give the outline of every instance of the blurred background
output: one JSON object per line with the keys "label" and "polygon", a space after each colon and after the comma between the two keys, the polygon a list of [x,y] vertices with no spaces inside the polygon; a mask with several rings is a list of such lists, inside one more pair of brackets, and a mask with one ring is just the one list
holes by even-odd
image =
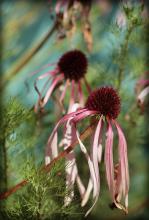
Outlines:
{"label": "blurred background", "polygon": [[[148,172],[149,133],[148,122],[148,107],[142,112],[137,103],[137,99],[136,84],[139,79],[145,77],[144,74],[148,69],[147,65],[148,59],[147,49],[148,43],[148,27],[145,22],[148,18],[148,12],[147,3],[141,15],[144,19],[142,23],[135,24],[127,43],[126,38],[128,31],[128,26],[127,19],[123,11],[122,2],[116,1],[100,0],[92,4],[88,18],[90,22],[91,28],[88,39],[92,36],[92,46],[84,40],[81,19],[82,18],[78,18],[76,30],[73,34],[67,33],[63,33],[63,30],[58,30],[54,25],[56,19],[55,10],[56,1],[36,0],[24,1],[26,0],[3,0],[1,3],[1,22],[2,26],[1,37],[2,46],[1,55],[1,95],[0,99],[2,108],[1,113],[1,129],[5,128],[5,132],[1,131],[1,192],[13,186],[23,178],[22,170],[27,161],[31,161],[37,165],[44,164],[44,149],[49,135],[54,126],[55,121],[60,117],[60,111],[59,106],[55,104],[54,98],[50,100],[46,107],[48,114],[43,118],[41,127],[38,126],[38,116],[34,115],[30,111],[36,102],[38,97],[34,87],[34,82],[37,77],[46,71],[43,70],[31,77],[31,74],[47,64],[52,63],[56,63],[62,54],[68,50],[77,48],[83,51],[87,56],[89,64],[87,79],[93,89],[105,85],[109,85],[117,88],[119,84],[119,92],[121,99],[121,113],[118,120],[124,131],[128,145],[128,152],[130,172],[129,213],[126,217],[120,210],[109,208],[110,198],[104,172],[104,162],[100,165],[101,185],[101,191],[98,203],[90,215],[86,219],[103,219],[107,220],[118,219],[149,219],[149,213],[148,208],[149,202],[148,195],[149,191]],[[121,63],[124,57],[124,69],[121,81],[119,83],[118,75]],[[87,167],[84,161],[84,168],[80,162],[80,169],[84,178],[86,177],[86,171]],[[1,207],[1,209],[11,206],[13,201],[7,202],[7,199]],[[132,1],[136,10],[135,12],[138,18],[138,1]],[[127,44],[129,50],[121,56],[122,49]],[[78,150],[78,164],[81,157]],[[76,212],[80,212],[81,208],[77,208]],[[47,67],[47,71],[54,67]],[[68,219],[76,218],[69,216]],[[39,87],[43,85],[42,81]]]}

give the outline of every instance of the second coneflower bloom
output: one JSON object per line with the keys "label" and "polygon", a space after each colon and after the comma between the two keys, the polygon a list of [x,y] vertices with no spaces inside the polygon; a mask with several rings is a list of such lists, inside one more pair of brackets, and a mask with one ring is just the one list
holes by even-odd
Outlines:
{"label": "second coneflower bloom", "polygon": [[[86,102],[85,107],[66,115],[58,122],[51,135],[48,142],[46,150],[46,158],[51,158],[52,154],[58,149],[57,144],[58,140],[57,135],[57,131],[60,125],[66,125],[69,120],[69,127],[70,125],[70,120],[73,128],[72,138],[78,140],[79,145],[81,150],[85,155],[88,162],[90,172],[90,176],[87,188],[85,191],[83,189],[82,200],[82,207],[86,204],[89,198],[92,191],[93,191],[93,195],[94,201],[93,205],[87,213],[88,214],[96,203],[98,199],[100,190],[100,185],[99,164],[101,161],[103,150],[102,151],[103,145],[102,140],[106,135],[105,143],[104,156],[106,177],[108,186],[113,204],[116,207],[123,210],[127,213],[128,211],[128,202],[129,180],[128,162],[127,155],[127,145],[125,137],[122,130],[120,126],[116,120],[120,112],[120,99],[117,93],[113,88],[109,87],[102,87],[92,92],[89,96]],[[80,122],[87,117],[91,117],[92,119],[91,127],[94,123],[94,132],[90,149],[90,153],[88,153],[86,148],[82,141],[76,126]],[[117,131],[118,137],[118,153],[117,157],[112,158],[115,151],[113,143],[114,137],[113,127],[115,127]],[[106,134],[103,133],[105,132],[104,125],[106,128]],[[114,158],[116,160],[114,163]],[[124,202],[123,204],[122,199]]]}
{"label": "second coneflower bloom", "polygon": [[[47,103],[55,89],[63,85],[63,89],[60,96],[59,101],[62,105],[62,103],[68,90],[70,93],[69,108],[70,110],[72,106],[75,102],[79,102],[82,106],[84,103],[84,98],[82,90],[82,83],[83,81],[86,86],[86,87],[89,93],[90,92],[90,88],[86,80],[85,76],[87,72],[88,62],[86,57],[84,53],[79,50],[72,50],[63,54],[55,65],[54,69],[43,74],[36,79],[35,84],[35,88],[39,96],[38,101],[35,107],[36,112],[40,109],[44,107]],[[40,80],[44,79],[47,78],[47,80],[44,85],[41,91],[40,92],[37,86],[37,82]]]}

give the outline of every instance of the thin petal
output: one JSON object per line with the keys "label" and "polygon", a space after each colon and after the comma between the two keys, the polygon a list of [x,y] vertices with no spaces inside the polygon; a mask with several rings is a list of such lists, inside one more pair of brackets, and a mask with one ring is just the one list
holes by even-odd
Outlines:
{"label": "thin petal", "polygon": [[45,160],[45,164],[48,165],[52,159],[55,159],[53,158],[57,157],[58,153],[58,148],[57,144],[58,146],[57,142],[58,142],[57,132],[56,132],[53,137],[52,142],[51,140],[50,146],[47,147],[46,157]]}
{"label": "thin petal", "polygon": [[95,172],[97,184],[97,191],[96,193],[93,189],[93,197],[99,196],[100,186],[99,174],[98,159],[98,149],[100,136],[102,125],[102,118],[101,116],[97,126],[95,133],[92,147],[91,152],[92,150],[92,156],[93,164]]}
{"label": "thin petal", "polygon": [[111,124],[109,120],[108,119],[108,123],[107,136],[105,146],[105,162],[106,170],[106,174],[108,185],[113,202],[114,200],[114,174],[113,157],[113,133]]}
{"label": "thin petal", "polygon": [[102,157],[102,145],[100,144],[99,143],[97,155],[98,157],[98,161],[100,164]]}
{"label": "thin petal", "polygon": [[91,88],[85,77],[83,78],[84,80],[84,82],[87,89],[89,95],[91,92]]}
{"label": "thin petal", "polygon": [[81,81],[79,81],[78,84],[78,90],[79,96],[80,104],[83,108],[84,104],[84,97],[82,89]]}
{"label": "thin petal", "polygon": [[54,89],[59,82],[63,79],[63,75],[59,75],[61,76],[55,78],[52,82],[52,84],[48,90],[44,98],[42,105],[42,107],[46,104],[50,97]]}
{"label": "thin petal", "polygon": [[76,116],[73,121],[76,123],[81,120],[82,120],[87,117],[90,116],[95,115],[99,112],[97,111],[91,110],[87,110],[83,112]]}
{"label": "thin petal", "polygon": [[[78,142],[79,142],[81,151],[85,154],[86,159],[87,159],[90,171],[91,179],[93,184],[93,188],[97,195],[98,191],[98,186],[97,182],[94,168],[93,163],[90,158],[86,149],[79,137],[78,131],[75,133],[77,134]],[[92,206],[87,212],[85,216],[87,216],[91,211],[95,205],[98,199],[97,197],[96,197],[94,202]]]}
{"label": "thin petal", "polygon": [[69,85],[69,84],[68,80],[67,80],[64,86],[62,93],[60,97],[60,103],[62,103],[64,99],[67,89]]}
{"label": "thin petal", "polygon": [[149,86],[146,87],[146,88],[142,90],[140,94],[139,94],[137,98],[142,104],[149,93]]}
{"label": "thin petal", "polygon": [[[31,77],[43,70],[50,66],[52,66],[56,64],[57,63],[49,63],[51,64],[47,64],[42,67],[36,71],[35,71],[31,73],[30,72],[30,77]],[[49,72],[48,71],[48,73],[49,73]]]}
{"label": "thin petal", "polygon": [[50,150],[52,141],[53,141],[54,136],[58,129],[60,125],[64,124],[64,123],[70,119],[72,119],[74,116],[86,111],[86,109],[82,109],[78,110],[75,112],[70,113],[66,115],[61,119],[60,119],[53,130],[53,131],[48,140],[48,141],[45,152],[45,156],[49,156],[48,153]]}
{"label": "thin petal", "polygon": [[119,140],[119,155],[120,165],[121,173],[122,189],[125,200],[125,203],[128,207],[128,199],[129,183],[129,173],[128,166],[127,149],[127,144],[123,133],[122,130],[116,121],[114,121],[116,127],[118,132]]}
{"label": "thin petal", "polygon": [[90,194],[93,188],[93,184],[91,179],[90,177],[87,189],[84,195],[83,199],[81,203],[81,206],[84,207],[88,201],[90,196]]}
{"label": "thin petal", "polygon": [[85,193],[85,188],[83,182],[81,180],[79,175],[77,175],[76,179],[78,188],[81,196],[81,198],[83,198]]}
{"label": "thin petal", "polygon": [[74,105],[75,101],[75,82],[76,81],[72,80],[71,85],[71,92],[70,96],[69,105],[68,112],[71,112],[72,106]]}

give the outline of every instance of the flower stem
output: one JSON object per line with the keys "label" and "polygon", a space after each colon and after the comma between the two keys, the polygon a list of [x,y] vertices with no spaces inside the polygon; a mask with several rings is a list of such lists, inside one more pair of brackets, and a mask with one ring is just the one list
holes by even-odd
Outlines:
{"label": "flower stem", "polygon": [[5,74],[6,76],[5,78],[4,76],[2,87],[5,87],[10,80],[16,75],[17,75],[22,68],[30,61],[33,57],[44,45],[47,41],[52,35],[55,31],[57,27],[58,23],[57,20],[56,20],[53,26],[41,40],[36,46],[26,53],[25,54],[19,61],[17,65],[12,69],[12,66],[11,69],[13,70]]}
{"label": "flower stem", "polygon": [[119,56],[119,63],[118,78],[118,82],[117,89],[120,90],[121,85],[123,78],[125,67],[126,61],[128,50],[128,45],[131,34],[135,26],[136,25],[130,24],[129,24],[126,34],[124,41],[124,42],[121,47],[120,55]]}

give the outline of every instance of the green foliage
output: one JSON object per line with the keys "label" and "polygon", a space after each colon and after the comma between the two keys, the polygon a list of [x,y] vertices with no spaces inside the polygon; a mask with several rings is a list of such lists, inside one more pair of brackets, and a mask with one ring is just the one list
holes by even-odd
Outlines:
{"label": "green foliage", "polygon": [[[2,109],[1,113],[0,134],[1,151],[0,152],[0,187],[3,191],[19,182],[24,178],[28,179],[28,184],[16,193],[0,203],[1,212],[0,219],[34,219],[78,219],[82,217],[83,210],[80,211],[80,201],[75,197],[72,203],[67,207],[64,206],[64,199],[68,192],[65,187],[65,166],[64,161],[57,163],[48,174],[42,171],[39,163],[44,161],[44,151],[46,143],[54,124],[58,117],[56,113],[55,103],[51,101],[47,106],[48,114],[42,118],[35,116],[33,109],[28,109],[21,104],[19,98],[11,98]],[[139,4],[129,5],[122,5],[120,2],[120,7],[116,7],[116,11],[124,12],[126,16],[126,27],[122,28],[118,27],[115,20],[111,22],[112,14],[102,16],[98,7],[93,6],[90,18],[91,19],[93,36],[93,51],[87,54],[89,61],[89,67],[87,77],[92,89],[105,85],[110,85],[119,89],[121,99],[122,107],[121,113],[118,120],[124,131],[127,140],[131,182],[129,205],[130,213],[127,219],[137,215],[133,210],[140,206],[143,211],[143,204],[145,204],[146,192],[145,188],[146,180],[146,163],[143,146],[148,134],[145,135],[145,128],[143,115],[141,116],[136,104],[136,95],[134,89],[137,78],[141,74],[146,70],[146,56],[145,49],[148,42],[145,38],[149,35],[144,32],[144,22],[141,15],[144,6]],[[43,10],[38,4],[31,6],[29,12],[26,8],[31,4],[26,1],[19,1],[21,2],[5,9],[4,15],[7,15],[7,10],[10,10],[14,17],[14,11],[22,12],[22,2],[24,2],[24,17],[21,13],[21,19],[14,22],[8,15],[7,29],[5,36],[6,43],[8,38],[12,39],[4,50],[4,58],[8,58],[8,62],[7,66],[11,69],[11,57],[8,56],[11,45],[15,38],[17,45],[12,51],[16,51],[14,55],[18,54],[19,59],[21,55],[20,49],[24,53],[26,39],[29,31],[26,27],[35,22],[37,24],[35,36],[31,40],[31,47],[36,46],[37,42],[41,37],[49,28],[49,12],[47,9]],[[43,47],[39,54],[33,58],[29,65],[25,66],[24,74],[31,71],[46,63],[55,61],[55,54],[59,57],[62,53],[71,48],[77,48],[87,52],[79,26],[73,40],[66,39],[58,43],[55,39],[49,40],[47,46]],[[100,165],[101,189],[99,203],[94,210],[96,212],[91,215],[91,219],[122,219],[123,217],[120,212],[112,211],[107,207],[110,201],[105,175],[104,156]],[[85,160],[76,146],[77,160],[83,182],[87,185],[89,171]],[[28,100],[28,96],[22,88],[23,84],[23,70],[21,74],[22,80],[20,85],[15,77],[10,80],[10,85],[15,82],[18,87],[18,93],[22,93],[25,102],[35,103],[33,97],[35,93],[33,89]],[[90,123],[90,120],[84,120],[78,127],[80,131]],[[17,30],[12,32],[9,25],[11,20]],[[90,139],[84,142],[90,152]],[[115,139],[114,150],[117,149],[117,137],[115,134]],[[67,94],[65,105],[68,104],[69,95]],[[85,98],[88,95],[86,90],[84,89]],[[19,3],[19,11],[15,8]],[[19,41],[16,39],[22,34]],[[58,105],[59,112],[61,115],[61,110]],[[16,59],[12,64],[19,60]],[[46,11],[48,16],[44,15]],[[21,31],[18,29],[22,27]],[[19,84],[21,88],[19,91]],[[40,37],[38,38],[38,32]]]}
{"label": "green foliage", "polygon": [[[27,165],[24,169],[24,176],[28,181],[28,185],[24,189],[20,190],[17,194],[13,195],[7,201],[7,206],[8,208],[5,214],[6,214],[8,219],[18,219],[22,220],[33,219],[37,220],[42,219],[52,220],[57,219],[79,219],[83,213],[78,212],[77,198],[74,202],[68,206],[64,206],[64,197],[70,193],[67,189],[66,191],[65,182],[65,168],[64,161],[60,161],[54,165],[51,169],[49,173],[47,173],[34,166],[29,163]],[[13,206],[10,205],[13,204]]]}
{"label": "green foliage", "polygon": [[16,128],[26,121],[30,121],[33,116],[33,111],[31,110],[25,109],[17,99],[18,98],[11,98],[5,105],[2,109],[1,114],[1,121],[0,128],[2,132],[0,134],[0,140],[4,140],[3,139],[8,137],[9,135],[13,133]]}

